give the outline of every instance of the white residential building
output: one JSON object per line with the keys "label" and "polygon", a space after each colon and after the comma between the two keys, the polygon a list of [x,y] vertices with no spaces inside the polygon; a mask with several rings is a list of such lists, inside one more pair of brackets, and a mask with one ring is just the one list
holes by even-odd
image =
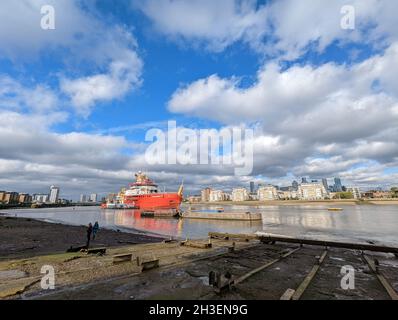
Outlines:
{"label": "white residential building", "polygon": [[204,202],[209,202],[210,200],[210,194],[212,189],[210,188],[206,188],[201,191],[201,201]]}
{"label": "white residential building", "polygon": [[289,190],[291,191],[278,191],[278,195],[279,199],[290,200],[299,199],[298,192],[294,190]]}
{"label": "white residential building", "polygon": [[298,190],[298,195],[300,199],[305,200],[320,200],[324,199],[329,198],[329,195],[324,186],[322,183],[303,183],[299,185]]}
{"label": "white residential building", "polygon": [[245,201],[249,200],[250,199],[249,192],[244,188],[236,188],[232,190],[232,201],[238,202]]}
{"label": "white residential building", "polygon": [[56,203],[58,202],[60,189],[58,187],[52,186],[51,185],[50,190],[49,201],[52,203]]}
{"label": "white residential building", "polygon": [[362,198],[361,195],[361,193],[358,187],[351,187],[347,189],[347,191],[352,193],[354,198],[354,199],[358,199]]}
{"label": "white residential building", "polygon": [[35,196],[34,194],[33,201],[41,203],[45,203],[49,201],[49,195],[47,194],[36,194]]}
{"label": "white residential building", "polygon": [[87,196],[83,194],[81,194],[80,197],[80,203],[86,203],[87,201]]}
{"label": "white residential building", "polygon": [[263,186],[259,188],[257,194],[258,192],[258,200],[261,201],[273,200],[277,200],[279,199],[278,194],[278,190],[273,186]]}
{"label": "white residential building", "polygon": [[226,194],[221,190],[211,190],[209,196],[209,202],[214,202],[225,201],[227,197],[226,198]]}
{"label": "white residential building", "polygon": [[93,202],[97,202],[97,199],[98,197],[96,193],[94,193],[90,195],[90,201]]}

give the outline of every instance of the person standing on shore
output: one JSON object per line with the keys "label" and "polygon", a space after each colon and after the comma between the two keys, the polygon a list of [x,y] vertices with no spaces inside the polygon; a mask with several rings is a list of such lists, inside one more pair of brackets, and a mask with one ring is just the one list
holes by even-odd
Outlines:
{"label": "person standing on shore", "polygon": [[93,227],[93,232],[92,230],[93,238],[91,239],[95,240],[96,235],[99,229],[99,226],[98,221],[96,221]]}
{"label": "person standing on shore", "polygon": [[87,244],[86,246],[88,250],[90,242],[92,231],[93,233],[93,227],[91,223],[89,223],[87,230]]}

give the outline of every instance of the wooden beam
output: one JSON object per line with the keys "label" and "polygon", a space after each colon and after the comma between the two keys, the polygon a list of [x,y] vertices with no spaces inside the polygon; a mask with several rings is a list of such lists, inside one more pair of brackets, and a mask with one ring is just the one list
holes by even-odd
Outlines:
{"label": "wooden beam", "polygon": [[283,259],[289,256],[302,248],[299,247],[286,253],[281,255],[278,259],[273,260],[249,272],[235,280],[234,279],[234,284],[238,284],[244,281],[250,277],[263,270],[269,267]]}
{"label": "wooden beam", "polygon": [[280,300],[291,300],[292,297],[295,292],[295,290],[289,288],[289,290],[288,288],[282,296],[281,296]]}
{"label": "wooden beam", "polygon": [[80,246],[75,247],[71,246],[69,249],[68,248],[66,252],[69,253],[80,252],[82,250],[87,249],[87,245],[82,245]]}
{"label": "wooden beam", "polygon": [[90,248],[86,250],[87,254],[101,254],[101,255],[106,253],[106,249],[105,247],[101,247],[99,248]]}
{"label": "wooden beam", "polygon": [[379,281],[385,289],[389,295],[392,300],[398,300],[398,295],[397,293],[387,280],[383,275],[379,273],[378,269],[373,261],[367,256],[363,254],[362,256],[372,271],[377,277]]}
{"label": "wooden beam", "polygon": [[390,253],[398,254],[398,247],[393,247],[376,245],[355,243],[340,242],[319,240],[313,239],[303,239],[291,237],[275,235],[259,235],[237,234],[222,233],[210,232],[209,236],[213,238],[230,239],[232,238],[237,239],[248,239],[253,240],[257,239],[265,243],[279,242],[299,244],[304,245],[311,245],[327,247],[341,248],[359,250],[364,251],[368,251]]}
{"label": "wooden beam", "polygon": [[188,240],[186,241],[181,242],[181,246],[185,246],[195,248],[203,249],[207,249],[212,248],[212,243],[209,242],[207,243],[196,242]]}
{"label": "wooden beam", "polygon": [[127,262],[132,262],[132,258],[133,254],[131,253],[127,253],[129,254],[121,254],[113,256],[113,264],[117,264]]}
{"label": "wooden beam", "polygon": [[328,252],[329,251],[325,250],[317,262],[313,267],[309,273],[293,294],[291,298],[293,300],[299,300],[317,273],[326,256]]}
{"label": "wooden beam", "polygon": [[209,232],[209,237],[213,239],[220,239],[224,240],[237,239],[246,240],[244,241],[253,240],[257,240],[259,239],[257,235],[251,234],[239,234],[223,233],[213,232]]}

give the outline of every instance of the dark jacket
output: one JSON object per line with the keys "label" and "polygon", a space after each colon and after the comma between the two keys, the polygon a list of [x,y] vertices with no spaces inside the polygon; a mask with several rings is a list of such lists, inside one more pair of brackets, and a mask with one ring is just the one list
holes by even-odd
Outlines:
{"label": "dark jacket", "polygon": [[90,225],[87,229],[87,237],[90,237],[92,233],[93,229],[94,228]]}

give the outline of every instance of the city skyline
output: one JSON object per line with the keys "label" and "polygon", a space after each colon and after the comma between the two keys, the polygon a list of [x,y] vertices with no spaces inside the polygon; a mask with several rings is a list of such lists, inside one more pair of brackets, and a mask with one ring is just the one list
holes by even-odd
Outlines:
{"label": "city skyline", "polygon": [[[301,183],[308,183],[315,182],[324,184],[324,180],[328,180],[328,188],[325,189],[332,192],[332,188],[336,186],[329,183],[331,182],[336,183],[336,179],[340,182],[341,186],[348,188],[357,188],[364,192],[367,191],[389,191],[392,187],[397,187],[398,183],[390,187],[370,186],[362,187],[350,184],[343,184],[340,177],[316,178],[312,178],[308,176],[306,177],[300,177],[293,178],[293,180],[289,182],[279,183],[273,183],[262,180],[251,181],[249,178],[246,183],[235,184],[229,185],[217,184],[197,185],[193,188],[186,189],[185,196],[191,196],[199,194],[206,187],[217,189],[221,189],[228,192],[232,192],[233,189],[240,188],[246,188],[251,194],[252,188],[252,182],[255,194],[260,186],[274,186],[278,189],[281,189],[289,187],[297,188]],[[84,193],[76,194],[69,196],[63,193],[62,198],[78,202],[96,202],[110,194],[116,193],[120,191],[120,189],[127,187],[128,183],[124,185],[115,186],[115,189],[105,191],[100,193],[90,190]],[[52,185],[47,188],[47,193],[42,189],[29,192],[24,189],[22,191],[8,189],[0,186],[0,190],[4,190],[4,192],[15,192],[19,194],[26,194],[34,196],[46,196],[50,203],[51,191],[53,187],[58,190],[57,195],[58,200],[60,193],[60,187]],[[95,194],[97,201],[92,201],[91,199]],[[333,192],[342,192],[341,188],[336,190],[333,190]],[[171,190],[172,186],[167,189]],[[298,185],[295,187],[295,182]]]}
{"label": "city skyline", "polygon": [[[226,0],[220,1],[192,0],[188,6],[184,2],[164,0],[127,1],[27,0],[0,2],[0,12],[7,12],[0,21],[0,189],[19,190],[29,193],[42,192],[54,183],[62,187],[64,197],[76,199],[82,194],[115,192],[133,180],[135,171],[143,170],[160,185],[175,191],[183,179],[187,190],[198,192],[202,186],[211,185],[227,188],[246,185],[250,181],[286,185],[302,177],[339,177],[347,184],[367,189],[395,187],[398,181],[398,94],[398,39],[393,2],[349,0],[349,4],[356,8],[355,28],[343,29],[341,9],[348,1],[339,0],[328,3],[285,0],[276,1]],[[251,176],[236,176],[232,166],[216,165],[149,164],[144,155],[151,142],[144,139],[149,130],[155,128],[166,130],[168,121],[176,121],[178,131],[212,129],[217,130],[239,128],[253,130],[254,135],[247,143],[253,147],[253,169]],[[41,10],[44,5],[53,6],[55,14],[54,29],[43,28]]]}

